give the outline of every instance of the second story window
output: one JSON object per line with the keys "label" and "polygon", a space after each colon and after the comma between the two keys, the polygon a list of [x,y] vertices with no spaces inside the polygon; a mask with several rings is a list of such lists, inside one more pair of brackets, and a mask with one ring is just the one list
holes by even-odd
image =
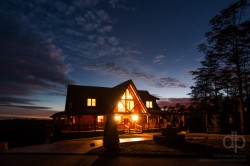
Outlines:
{"label": "second story window", "polygon": [[146,107],[149,108],[153,108],[153,106],[152,101],[146,101]]}
{"label": "second story window", "polygon": [[87,106],[96,106],[96,99],[92,98],[88,98],[87,101]]}

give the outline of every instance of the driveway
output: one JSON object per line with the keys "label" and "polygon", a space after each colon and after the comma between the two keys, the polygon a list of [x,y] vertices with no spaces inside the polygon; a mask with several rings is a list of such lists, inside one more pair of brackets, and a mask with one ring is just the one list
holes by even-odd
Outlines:
{"label": "driveway", "polygon": [[[103,143],[102,139],[95,139],[97,140],[92,139],[81,138],[77,139],[69,140],[57,142],[46,144],[37,145],[22,147],[9,149],[9,150],[3,153],[16,153],[21,154],[19,153],[34,154],[84,154],[91,150],[95,148],[102,147]],[[120,143],[127,142],[144,141],[149,140],[153,140],[153,134],[149,133],[146,133],[142,134],[136,134],[132,135],[132,138],[120,138]],[[89,145],[92,143],[96,144],[92,147]]]}

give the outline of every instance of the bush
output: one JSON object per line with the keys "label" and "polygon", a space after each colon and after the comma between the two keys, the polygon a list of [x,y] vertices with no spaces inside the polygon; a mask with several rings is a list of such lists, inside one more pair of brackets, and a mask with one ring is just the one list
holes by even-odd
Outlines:
{"label": "bush", "polygon": [[177,134],[177,128],[169,126],[166,128],[162,129],[162,135],[154,135],[153,138],[154,141],[159,144],[174,144],[185,143],[185,135],[183,135]]}

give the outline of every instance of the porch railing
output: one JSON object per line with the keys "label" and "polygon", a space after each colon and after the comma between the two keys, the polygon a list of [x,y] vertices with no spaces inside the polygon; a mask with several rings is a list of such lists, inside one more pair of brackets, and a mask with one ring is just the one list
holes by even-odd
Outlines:
{"label": "porch railing", "polygon": [[[85,124],[79,125],[75,124],[67,125],[60,125],[60,129],[62,130],[69,131],[81,131],[98,130],[104,130],[105,126],[104,122],[103,124]],[[138,125],[138,124],[132,127],[131,127],[128,125],[123,124],[119,124],[118,123],[117,128],[119,131],[124,131],[126,133],[130,133],[134,131],[137,132],[143,132],[143,130],[150,129],[154,129],[158,128],[158,125],[151,126],[151,124],[147,125],[149,124]],[[161,128],[163,128],[162,126]]]}
{"label": "porch railing", "polygon": [[136,125],[135,131],[138,132],[142,133],[143,129],[141,125]]}
{"label": "porch railing", "polygon": [[126,125],[124,125],[124,132],[126,133],[130,133],[130,126]]}
{"label": "porch railing", "polygon": [[74,124],[70,124],[72,125],[62,125],[60,126],[61,130],[72,131],[80,131],[78,130],[82,131],[97,130],[104,130],[104,124],[84,124],[80,125]]}

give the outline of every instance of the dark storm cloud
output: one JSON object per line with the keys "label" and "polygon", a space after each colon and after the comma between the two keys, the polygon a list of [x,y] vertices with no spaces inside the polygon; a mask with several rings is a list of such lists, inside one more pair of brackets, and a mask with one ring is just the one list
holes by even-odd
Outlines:
{"label": "dark storm cloud", "polygon": [[38,100],[35,100],[23,98],[14,97],[8,96],[4,95],[6,96],[1,95],[0,98],[0,102],[1,100],[0,104],[3,105],[9,106],[13,103],[24,104],[28,105],[32,105],[32,102],[36,102]]}
{"label": "dark storm cloud", "polygon": [[4,17],[0,17],[1,26],[0,27],[0,64],[1,68],[0,73],[1,78],[0,87],[0,91],[1,97],[0,104],[12,104],[30,104],[35,100],[27,99],[23,99],[15,96],[28,96],[40,91],[48,91],[46,90],[61,91],[64,89],[64,85],[72,81],[67,75],[70,69],[69,66],[64,64],[64,56],[61,50],[49,41],[40,36],[34,31],[33,32],[27,24],[23,24],[22,20],[19,19],[11,13],[0,13]]}
{"label": "dark storm cloud", "polygon": [[0,119],[5,119],[28,118],[38,118],[47,119],[56,112],[48,109],[38,109],[38,107],[34,109],[21,108],[13,107],[12,107],[7,110],[6,111],[6,107],[2,106],[0,106]]}
{"label": "dark storm cloud", "polygon": [[[119,44],[119,40],[116,36],[112,35],[113,26],[114,22],[106,11],[98,8],[98,5],[105,4],[105,3],[113,7],[118,5],[120,1],[85,0],[67,1],[60,1],[46,0],[40,1],[36,0],[28,3],[22,3],[19,1],[11,3],[8,3],[7,7],[13,10],[10,12],[14,15],[20,15],[19,19],[25,27],[51,40],[56,46],[61,48],[66,53],[71,56],[66,58],[72,63],[76,63],[80,59],[96,59],[108,56],[113,56],[135,51],[136,50]],[[18,9],[13,7],[18,6]]]}
{"label": "dark storm cloud", "polygon": [[[63,55],[59,48],[58,48],[51,43],[35,37],[31,32],[30,35],[32,36],[26,36],[21,33],[18,33],[19,29],[10,25],[6,22],[4,22],[4,26],[8,26],[9,30],[5,29],[3,32],[1,27],[0,31],[2,38],[0,39],[1,45],[0,44],[1,55],[0,60],[1,66],[3,70],[1,70],[1,83],[9,84],[14,86],[16,83],[23,84],[29,84],[30,87],[36,86],[43,87],[48,89],[57,88],[56,84],[64,84],[71,81],[67,76],[67,72],[69,72],[69,67],[65,65],[63,61],[64,59]],[[15,35],[15,37],[12,36]]]}
{"label": "dark storm cloud", "polygon": [[26,98],[14,97],[6,95],[0,95],[0,107],[5,107],[18,108],[33,109],[33,110],[36,109],[51,109],[51,107],[47,107],[37,106],[34,105],[33,102],[37,102],[39,100],[29,99],[31,98]]}
{"label": "dark storm cloud", "polygon": [[[0,2],[0,55],[1,73],[0,91],[1,97],[0,104],[16,106],[19,107],[19,104],[31,105],[35,101],[27,98],[34,94],[51,95],[65,95],[65,85],[72,82],[68,75],[69,71],[79,66],[80,59],[95,59],[106,56],[128,53],[135,51],[118,45],[120,40],[108,33],[112,32],[112,20],[106,11],[95,7],[102,3],[106,3],[113,7],[118,6],[119,1],[111,1],[105,2],[101,0],[80,0],[68,1],[38,0],[25,2],[21,0],[4,0]],[[25,99],[21,98],[25,96]]]}
{"label": "dark storm cloud", "polygon": [[88,65],[84,66],[83,69],[86,70],[102,72],[102,73],[115,76],[123,76],[128,77],[134,79],[140,79],[148,81],[152,83],[155,87],[164,88],[187,88],[188,86],[182,83],[178,80],[174,78],[170,77],[161,77],[154,74],[148,72],[144,72],[136,70],[137,69],[132,69],[124,67],[120,64],[114,63],[94,63],[96,64]]}
{"label": "dark storm cloud", "polygon": [[108,12],[98,7],[100,5],[107,5],[113,8],[120,7],[120,3],[124,0],[112,0],[108,1],[98,0],[80,0],[68,1],[40,0],[36,0],[24,3],[22,0],[9,0],[2,4],[0,3],[0,7],[5,15],[5,17],[14,17],[22,25],[22,29],[27,32],[30,31],[42,36],[47,39],[66,54],[66,60],[70,63],[74,63],[74,66],[78,66],[79,60],[99,59],[108,56],[125,56],[133,54],[140,51],[127,45],[122,44],[118,38],[112,33],[113,27],[115,21],[111,18]]}
{"label": "dark storm cloud", "polygon": [[[37,109],[38,110],[51,109],[51,107],[47,107],[35,106],[25,106],[11,105],[6,105],[9,106],[16,108],[28,109],[35,110]],[[1,106],[7,106],[5,105],[0,105]]]}

